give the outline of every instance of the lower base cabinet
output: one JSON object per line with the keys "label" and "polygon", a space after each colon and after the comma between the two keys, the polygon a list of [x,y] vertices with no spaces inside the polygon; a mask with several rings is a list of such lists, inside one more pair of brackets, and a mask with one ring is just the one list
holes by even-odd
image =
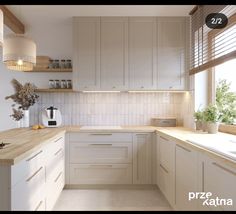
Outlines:
{"label": "lower base cabinet", "polygon": [[133,184],[152,184],[152,135],[149,133],[138,133],[133,135]]}
{"label": "lower base cabinet", "polygon": [[70,167],[70,184],[132,184],[132,164],[71,164]]}
{"label": "lower base cabinet", "polygon": [[157,136],[157,173],[158,175],[157,179],[157,183],[161,191],[164,195],[172,207],[173,206],[175,205],[175,142],[171,141],[165,137],[161,136]]}
{"label": "lower base cabinet", "polygon": [[44,166],[40,166],[31,176],[24,179],[15,185],[11,190],[11,204],[12,210],[22,211],[25,210],[30,210],[35,211],[39,209],[44,210],[45,210],[45,190],[46,192],[45,183],[45,172],[44,174],[45,169]]}
{"label": "lower base cabinet", "polygon": [[65,180],[64,137],[64,133],[58,135],[50,142],[40,148],[24,159],[12,166],[0,166],[0,211],[39,211],[52,210],[63,188],[64,188]]}
{"label": "lower base cabinet", "polygon": [[[225,165],[224,162],[222,162],[218,160],[204,156],[203,159],[203,166],[204,164],[203,171],[203,187],[204,192],[208,192],[212,193],[211,199],[214,199],[219,198],[218,202],[217,203],[215,199],[215,202],[217,206],[211,205],[208,203],[202,206],[203,209],[212,210],[236,210],[236,190],[235,186],[236,182],[236,169]],[[232,205],[230,205],[230,200],[232,200]]]}
{"label": "lower base cabinet", "polygon": [[196,199],[189,201],[189,193],[192,192],[194,193],[198,191],[198,172],[197,165],[198,167],[197,161],[198,155],[197,157],[197,152],[187,147],[177,144],[176,145],[176,176],[175,180],[176,186],[176,200],[175,198],[176,206],[176,210],[197,210],[198,206],[198,200]]}

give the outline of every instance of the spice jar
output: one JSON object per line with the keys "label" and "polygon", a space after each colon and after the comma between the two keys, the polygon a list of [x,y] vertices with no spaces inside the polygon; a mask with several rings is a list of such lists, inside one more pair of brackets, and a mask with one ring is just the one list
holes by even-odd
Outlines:
{"label": "spice jar", "polygon": [[72,81],[70,80],[65,81],[67,82],[67,87],[68,89],[72,89]]}
{"label": "spice jar", "polygon": [[60,81],[59,80],[55,80],[55,88],[58,89],[60,88]]}
{"label": "spice jar", "polygon": [[71,60],[66,60],[66,68],[71,69],[72,67],[72,65]]}
{"label": "spice jar", "polygon": [[49,80],[49,88],[51,89],[55,88],[55,85],[54,80]]}
{"label": "spice jar", "polygon": [[48,68],[51,69],[53,68],[53,60],[49,60],[49,63]]}
{"label": "spice jar", "polygon": [[59,67],[60,69],[59,60],[55,59],[57,60],[54,60],[53,67],[54,68],[58,69]]}
{"label": "spice jar", "polygon": [[64,59],[62,59],[60,63],[60,68],[62,68],[62,69],[66,68],[66,64]]}
{"label": "spice jar", "polygon": [[65,89],[66,87],[67,89],[67,84],[66,80],[61,80],[61,88]]}

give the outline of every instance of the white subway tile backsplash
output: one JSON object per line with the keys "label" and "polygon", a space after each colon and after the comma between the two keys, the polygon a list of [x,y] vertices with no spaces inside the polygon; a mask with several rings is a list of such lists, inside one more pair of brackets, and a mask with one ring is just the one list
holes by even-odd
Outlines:
{"label": "white subway tile backsplash", "polygon": [[[30,109],[31,125],[37,123],[41,123],[41,112],[43,109],[52,105],[58,108],[62,113],[63,121],[63,125],[151,125],[151,117],[177,117],[177,125],[191,124],[192,104],[191,94],[167,93],[168,92],[158,93],[127,93],[123,92],[121,93],[41,93],[38,103]],[[186,116],[187,113],[191,116]]]}

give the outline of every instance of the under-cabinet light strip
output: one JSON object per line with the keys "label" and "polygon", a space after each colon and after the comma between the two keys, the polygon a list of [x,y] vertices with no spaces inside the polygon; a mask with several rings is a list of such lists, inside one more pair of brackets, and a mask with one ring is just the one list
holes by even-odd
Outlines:
{"label": "under-cabinet light strip", "polygon": [[189,91],[187,91],[127,91],[130,93],[185,93]]}
{"label": "under-cabinet light strip", "polygon": [[119,93],[122,91],[81,91],[84,93]]}
{"label": "under-cabinet light strip", "polygon": [[165,90],[161,91],[162,90],[158,91],[82,91],[80,92],[87,93],[118,93],[122,92],[135,93],[186,93],[190,91],[171,91],[173,90],[169,91],[163,91]]}

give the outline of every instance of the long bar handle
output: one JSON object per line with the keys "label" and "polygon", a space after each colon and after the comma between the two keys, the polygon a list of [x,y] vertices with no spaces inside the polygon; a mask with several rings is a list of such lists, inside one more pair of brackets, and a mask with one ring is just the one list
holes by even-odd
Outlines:
{"label": "long bar handle", "polygon": [[90,165],[90,167],[100,168],[104,168],[104,167],[108,168],[112,168],[112,165]]}
{"label": "long bar handle", "polygon": [[168,139],[162,136],[159,137],[162,138],[163,140],[170,141]]}
{"label": "long bar handle", "polygon": [[62,151],[62,148],[61,148],[54,154],[55,156]]}
{"label": "long bar handle", "polygon": [[181,148],[186,151],[189,152],[190,152],[192,151],[178,144],[175,145],[180,148]]}
{"label": "long bar handle", "polygon": [[34,178],[43,168],[42,165],[35,173],[26,180],[26,182],[28,182]]}
{"label": "long bar handle", "polygon": [[230,170],[226,168],[215,162],[211,163],[216,166],[229,173],[235,176],[236,176],[236,172]]}
{"label": "long bar handle", "polygon": [[56,179],[53,181],[56,183],[58,179],[59,179],[62,174],[62,172],[60,172]]}
{"label": "long bar handle", "polygon": [[40,151],[31,157],[26,160],[27,161],[29,161],[33,159],[39,155],[39,154],[43,152],[41,149]]}
{"label": "long bar handle", "polygon": [[58,139],[54,141],[55,143],[62,139],[62,137],[58,138]]}
{"label": "long bar handle", "polygon": [[36,211],[39,209],[43,202],[42,199],[37,206],[35,210]]}
{"label": "long bar handle", "polygon": [[111,136],[113,134],[109,133],[93,133],[89,135],[98,135]]}
{"label": "long bar handle", "polygon": [[168,170],[166,170],[164,166],[161,164],[160,163],[160,167],[167,173],[169,173]]}

